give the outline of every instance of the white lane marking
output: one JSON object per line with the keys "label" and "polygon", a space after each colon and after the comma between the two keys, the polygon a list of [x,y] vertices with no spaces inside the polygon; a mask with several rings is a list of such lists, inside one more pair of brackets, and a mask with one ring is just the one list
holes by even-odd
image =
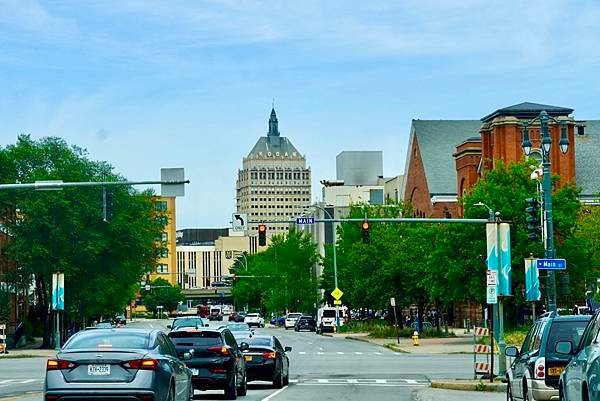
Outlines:
{"label": "white lane marking", "polygon": [[316,379],[319,384],[329,383],[329,380],[327,379]]}
{"label": "white lane marking", "polygon": [[352,384],[358,384],[358,380],[356,379],[349,379],[348,378],[347,383]]}
{"label": "white lane marking", "polygon": [[299,380],[297,379],[289,379],[289,382],[292,383],[298,383]]}
{"label": "white lane marking", "polygon": [[373,353],[376,355],[382,355],[382,353],[378,352]]}
{"label": "white lane marking", "polygon": [[286,386],[280,389],[268,396],[262,399],[261,401],[268,401],[270,400],[288,388],[288,386]]}
{"label": "white lane marking", "polygon": [[418,381],[417,380],[409,379],[405,379],[406,382],[410,384],[418,384]]}
{"label": "white lane marking", "polygon": [[324,355],[324,352],[317,352],[318,355]]}
{"label": "white lane marking", "polygon": [[388,382],[384,379],[376,379],[375,382],[377,384],[385,384]]}
{"label": "white lane marking", "polygon": [[342,355],[345,353],[343,352],[337,352],[338,355]]}
{"label": "white lane marking", "polygon": [[300,355],[304,355],[307,353],[305,352],[299,352]]}
{"label": "white lane marking", "polygon": [[323,351],[324,349],[321,347],[319,347],[319,351]]}
{"label": "white lane marking", "polygon": [[353,352],[357,355],[363,355],[363,352]]}
{"label": "white lane marking", "polygon": [[[384,387],[427,387],[427,385],[425,384],[386,384],[364,383],[359,383],[355,386],[361,386]],[[297,383],[296,386],[347,386],[349,383]]]}
{"label": "white lane marking", "polygon": [[28,379],[26,380],[25,380],[21,382],[20,383],[20,384],[24,384],[34,382],[38,380],[39,379]]}
{"label": "white lane marking", "polygon": [[312,342],[308,342],[309,345],[313,345],[313,343]]}

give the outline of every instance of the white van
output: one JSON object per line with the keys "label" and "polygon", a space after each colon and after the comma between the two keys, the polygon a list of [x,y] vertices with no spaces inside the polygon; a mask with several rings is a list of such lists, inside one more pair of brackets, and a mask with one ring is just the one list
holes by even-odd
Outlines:
{"label": "white van", "polygon": [[[333,332],[333,327],[337,324],[335,311],[337,307],[325,306],[318,310],[317,319],[317,330],[320,332],[329,331]],[[344,317],[347,312],[347,307],[341,306],[339,309],[339,325],[342,326],[344,325]]]}

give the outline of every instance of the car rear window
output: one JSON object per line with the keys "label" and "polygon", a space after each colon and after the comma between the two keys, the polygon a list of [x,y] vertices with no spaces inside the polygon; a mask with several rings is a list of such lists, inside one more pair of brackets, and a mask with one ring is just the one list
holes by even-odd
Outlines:
{"label": "car rear window", "polygon": [[192,327],[203,326],[203,321],[200,319],[177,319],[173,322],[173,326],[174,328],[181,327]]}
{"label": "car rear window", "polygon": [[334,317],[336,316],[335,311],[336,310],[324,310],[322,316],[325,317]]}
{"label": "car rear window", "polygon": [[250,327],[246,324],[241,324],[233,324],[227,325],[227,329],[228,328],[232,331],[250,331]]}
{"label": "car rear window", "polygon": [[571,341],[574,348],[578,345],[585,329],[589,321],[554,321],[550,329],[547,342],[546,351],[548,353],[554,353],[555,351],[556,343],[560,341]]}
{"label": "car rear window", "polygon": [[178,331],[176,332],[171,332],[167,335],[171,338],[175,345],[190,346],[205,346],[218,345],[222,344],[220,332],[206,331]]}
{"label": "car rear window", "polygon": [[258,346],[270,346],[271,344],[271,339],[269,338],[257,338],[255,337],[248,340],[247,339],[247,343],[251,346],[249,347]]}
{"label": "car rear window", "polygon": [[113,349],[119,348],[136,349],[148,349],[148,333],[125,332],[121,330],[116,332],[96,331],[86,331],[79,335],[74,336],[64,347],[64,349],[81,349],[90,348]]}
{"label": "car rear window", "polygon": [[249,313],[251,314],[247,314],[246,317],[258,317],[259,315],[255,313]]}
{"label": "car rear window", "polygon": [[302,314],[292,313],[290,314],[288,314],[288,318],[299,318],[301,315]]}

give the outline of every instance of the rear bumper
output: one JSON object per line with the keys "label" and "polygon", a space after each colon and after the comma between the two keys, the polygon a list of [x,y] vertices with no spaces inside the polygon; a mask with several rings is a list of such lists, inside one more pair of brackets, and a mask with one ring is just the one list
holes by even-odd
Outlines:
{"label": "rear bumper", "polygon": [[253,365],[254,364],[247,364],[246,370],[248,379],[248,381],[258,380],[271,381],[273,380],[275,373],[276,365],[272,362],[268,363],[265,363]]}
{"label": "rear bumper", "polygon": [[224,389],[227,385],[228,381],[228,377],[225,373],[223,374],[215,374],[207,376],[192,376],[192,386],[196,389],[203,390]]}
{"label": "rear bumper", "polygon": [[154,400],[156,396],[155,392],[151,390],[139,389],[96,389],[80,390],[82,389],[72,390],[61,389],[59,390],[50,390],[44,391],[44,400],[54,400],[58,401],[77,400],[110,400],[145,401]]}
{"label": "rear bumper", "polygon": [[531,392],[535,401],[550,401],[559,400],[559,390],[547,385],[543,380],[530,380]]}

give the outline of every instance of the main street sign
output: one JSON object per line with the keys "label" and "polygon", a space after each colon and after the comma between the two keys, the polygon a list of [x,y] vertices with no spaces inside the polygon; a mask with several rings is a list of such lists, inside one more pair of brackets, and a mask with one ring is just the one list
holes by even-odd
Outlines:
{"label": "main street sign", "polygon": [[566,260],[564,259],[538,259],[537,262],[537,269],[554,270],[565,270],[566,268]]}
{"label": "main street sign", "polygon": [[331,293],[332,297],[337,300],[338,300],[342,297],[343,293],[339,288],[335,288]]}
{"label": "main street sign", "polygon": [[299,225],[314,224],[315,222],[315,218],[313,217],[296,217],[296,224]]}

